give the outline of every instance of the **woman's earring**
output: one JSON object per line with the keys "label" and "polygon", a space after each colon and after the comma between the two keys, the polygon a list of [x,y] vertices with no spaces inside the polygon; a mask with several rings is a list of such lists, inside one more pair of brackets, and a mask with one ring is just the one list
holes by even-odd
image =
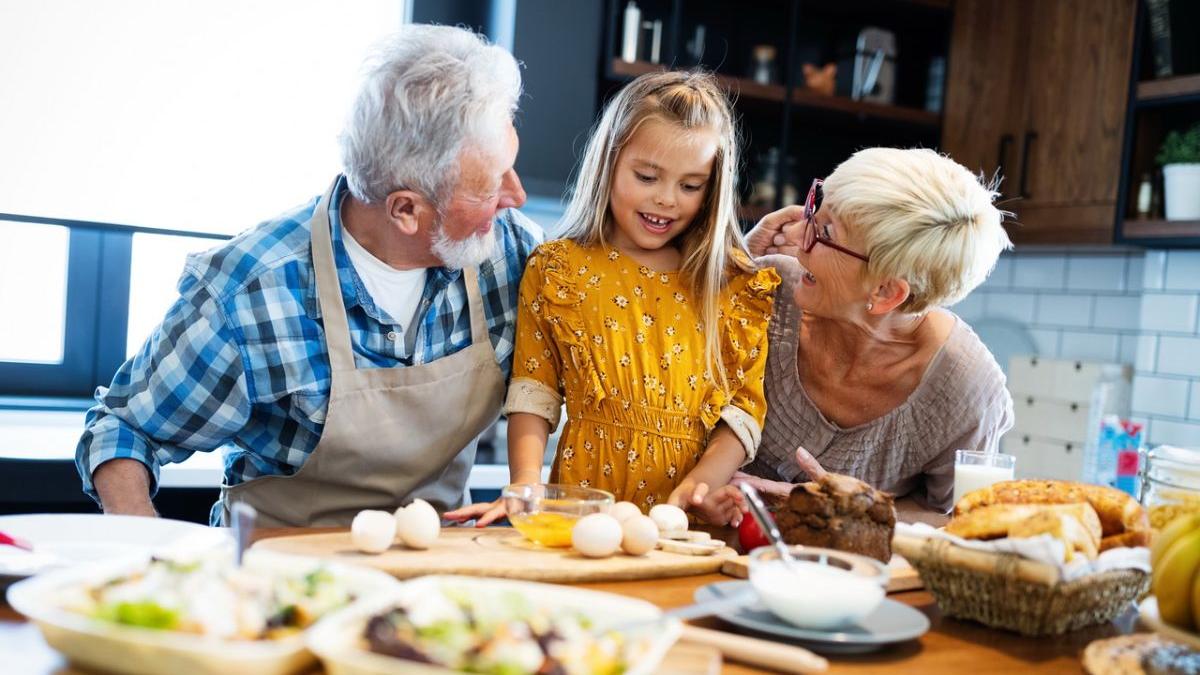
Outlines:
{"label": "woman's earring", "polygon": [[873,310],[873,303],[868,302],[866,305],[866,310],[869,311]]}

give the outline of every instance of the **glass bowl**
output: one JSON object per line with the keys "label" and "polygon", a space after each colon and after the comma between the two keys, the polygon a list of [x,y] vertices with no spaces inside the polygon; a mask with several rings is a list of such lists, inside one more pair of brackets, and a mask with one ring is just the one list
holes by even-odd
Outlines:
{"label": "glass bowl", "polygon": [[864,618],[877,608],[884,598],[889,575],[887,567],[875,559],[831,549],[792,545],[789,550],[796,562],[793,566],[786,565],[774,547],[761,547],[751,552],[749,560],[749,575],[751,583],[768,609],[781,619],[800,628],[826,630],[850,625]]}
{"label": "glass bowl", "polygon": [[601,490],[561,484],[511,484],[504,487],[501,494],[510,521],[519,532],[532,542],[549,547],[569,547],[571,543],[571,532],[576,522],[581,518],[592,513],[607,512],[615,500],[611,493]]}

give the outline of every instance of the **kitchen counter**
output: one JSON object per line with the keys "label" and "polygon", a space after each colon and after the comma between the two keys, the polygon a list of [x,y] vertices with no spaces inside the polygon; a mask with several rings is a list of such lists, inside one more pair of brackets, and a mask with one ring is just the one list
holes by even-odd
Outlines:
{"label": "kitchen counter", "polygon": [[[1115,622],[1056,637],[1025,638],[1013,633],[990,629],[978,624],[942,617],[931,595],[923,590],[891,594],[892,599],[911,605],[926,614],[932,622],[932,630],[919,639],[895,645],[871,654],[829,657],[831,673],[869,673],[890,672],[929,675],[960,673],[979,675],[987,673],[1078,673],[1081,669],[1079,656],[1088,643],[1095,639],[1133,632],[1137,614],[1132,607]],[[85,675],[86,671],[71,668],[65,660],[45,644],[37,630],[6,605],[0,605],[0,654],[4,654],[5,672],[24,675]],[[706,584],[730,579],[718,573],[698,576],[637,581],[581,584],[579,587],[638,597],[664,608],[671,608],[691,603],[694,590]],[[256,538],[302,534],[306,530],[295,528],[261,530]],[[726,662],[721,672],[734,674],[770,672]],[[709,618],[692,622],[703,627],[729,629],[718,620]]]}

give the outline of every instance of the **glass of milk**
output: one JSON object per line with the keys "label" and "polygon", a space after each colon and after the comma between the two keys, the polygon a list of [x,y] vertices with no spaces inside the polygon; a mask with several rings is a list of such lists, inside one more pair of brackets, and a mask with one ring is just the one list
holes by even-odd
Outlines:
{"label": "glass of milk", "polygon": [[1014,479],[1015,455],[959,449],[955,454],[954,495],[953,499],[956,504],[966,493],[1003,481]]}

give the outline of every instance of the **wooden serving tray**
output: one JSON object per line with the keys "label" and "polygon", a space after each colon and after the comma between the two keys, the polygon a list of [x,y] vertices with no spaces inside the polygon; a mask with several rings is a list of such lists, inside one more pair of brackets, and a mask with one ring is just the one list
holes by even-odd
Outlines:
{"label": "wooden serving tray", "polygon": [[[888,593],[892,593],[919,589],[923,588],[923,583],[915,569],[900,555],[894,554],[888,565],[890,576],[886,589]],[[736,578],[745,579],[749,578],[749,556],[744,555],[727,559],[721,568],[722,573]]]}
{"label": "wooden serving tray", "polygon": [[530,542],[512,528],[491,527],[487,528],[453,527],[443,529],[437,541],[428,550],[413,550],[398,544],[380,554],[361,553],[352,544],[349,531],[310,534],[263,539],[254,544],[253,549],[315,557],[374,567],[401,579],[431,574],[455,574],[496,577],[555,583],[577,583],[662,578],[717,573],[736,552],[727,547],[713,555],[697,556],[670,553],[654,550],[643,556],[631,556],[621,553],[605,559],[588,559],[569,549],[546,548]]}

